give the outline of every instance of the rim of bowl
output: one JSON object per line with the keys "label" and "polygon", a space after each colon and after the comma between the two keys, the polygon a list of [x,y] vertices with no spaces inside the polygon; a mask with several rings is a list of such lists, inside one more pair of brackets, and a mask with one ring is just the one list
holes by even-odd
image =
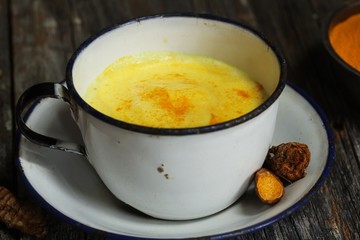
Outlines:
{"label": "rim of bowl", "polygon": [[[161,14],[152,15],[131,19],[125,22],[112,25],[96,33],[85,40],[72,55],[66,67],[66,83],[73,99],[82,109],[96,118],[110,124],[124,129],[141,133],[160,135],[188,135],[213,132],[235,126],[245,122],[255,117],[270,107],[278,98],[281,94],[286,84],[287,67],[285,59],[281,56],[276,48],[261,34],[245,24],[229,19],[209,14],[179,13],[167,13]],[[279,81],[273,93],[259,106],[248,113],[227,121],[216,124],[198,127],[182,128],[157,128],[133,124],[112,118],[98,111],[85,102],[76,90],[73,81],[72,72],[73,66],[77,58],[85,48],[102,35],[115,29],[137,22],[145,21],[156,18],[170,18],[175,17],[193,18],[217,21],[234,25],[249,31],[265,43],[272,51],[278,60],[280,71]]]}
{"label": "rim of bowl", "polygon": [[322,31],[323,42],[328,52],[340,65],[360,78],[360,72],[345,61],[339,56],[330,42],[329,35],[330,32],[333,28],[335,26],[339,23],[347,19],[351,16],[355,14],[360,13],[360,1],[349,4],[342,5],[342,6],[337,8],[326,17],[325,19]]}

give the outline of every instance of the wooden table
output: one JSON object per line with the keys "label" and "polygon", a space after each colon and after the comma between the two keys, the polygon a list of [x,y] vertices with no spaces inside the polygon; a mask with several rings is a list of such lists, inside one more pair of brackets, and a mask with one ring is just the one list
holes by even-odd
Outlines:
{"label": "wooden table", "polygon": [[[243,22],[260,31],[282,51],[288,62],[288,80],[300,86],[317,101],[327,115],[334,134],[335,148],[337,154],[329,176],[317,194],[311,197],[310,201],[297,211],[272,225],[253,233],[242,235],[237,239],[360,239],[360,190],[360,113],[359,108],[349,106],[344,98],[345,94],[339,91],[339,81],[321,43],[321,28],[324,22],[324,18],[332,10],[349,1],[335,0],[300,0],[296,1],[284,0],[160,0],[149,1],[145,0],[94,0],[90,1],[80,0],[69,1],[56,0],[52,1],[40,0],[0,0],[0,105],[1,109],[0,122],[0,185],[5,186],[22,199],[33,200],[19,180],[14,161],[16,156],[14,143],[16,127],[14,123],[14,106],[21,93],[32,84],[47,81],[59,81],[63,79],[66,65],[70,56],[83,40],[108,25],[144,15],[166,12],[177,12],[181,11],[203,13],[211,13]],[[43,239],[92,240],[106,239],[101,236],[83,231],[45,212],[50,233]],[[19,239],[36,239],[0,224],[0,239],[8,240]]]}

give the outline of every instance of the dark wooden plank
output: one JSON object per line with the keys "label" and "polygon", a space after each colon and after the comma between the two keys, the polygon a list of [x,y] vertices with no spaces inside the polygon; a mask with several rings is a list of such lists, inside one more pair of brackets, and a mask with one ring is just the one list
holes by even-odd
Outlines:
{"label": "dark wooden plank", "polygon": [[91,35],[110,25],[121,23],[132,19],[149,15],[159,14],[167,12],[193,12],[192,1],[188,0],[181,1],[163,0],[155,0],[153,1],[141,0],[121,1],[111,0],[106,1],[94,0],[92,1],[70,1],[69,4],[71,7],[71,15],[74,38],[74,45],[78,46],[83,41]]}
{"label": "dark wooden plank", "polygon": [[16,92],[15,97],[17,99],[23,90],[36,83],[47,81],[61,81],[64,76],[65,67],[68,56],[72,49],[71,40],[69,36],[64,30],[69,28],[68,19],[62,15],[66,15],[63,9],[67,7],[61,4],[61,8],[56,8],[55,2],[41,1],[12,1],[13,51],[14,70],[15,88]]}
{"label": "dark wooden plank", "polygon": [[0,29],[3,29],[0,33],[0,105],[1,112],[0,119],[0,142],[2,143],[0,146],[0,184],[8,187],[9,188],[14,188],[13,180],[14,178],[12,167],[12,138],[13,130],[12,107],[12,93],[11,72],[10,43],[10,32],[8,18],[8,2],[5,0],[0,0]]}
{"label": "dark wooden plank", "polygon": [[104,28],[113,24],[125,21],[129,18],[126,14],[124,17],[124,13],[129,13],[128,6],[126,1],[83,1],[69,1],[70,13],[71,27],[71,31],[73,43],[74,47],[76,48],[87,38],[91,35],[94,34]]}
{"label": "dark wooden plank", "polygon": [[[12,146],[14,128],[12,114],[12,108],[13,104],[12,99],[12,89],[11,62],[10,41],[11,33],[9,27],[9,2],[6,0],[0,0],[0,78],[0,112],[1,110],[0,118],[0,185],[6,187],[14,193],[16,190],[16,178],[13,165],[13,144]],[[0,239],[7,240],[15,240],[17,235],[15,231],[9,231],[5,224],[0,223]]]}
{"label": "dark wooden plank", "polygon": [[[72,34],[71,33],[70,6],[63,1],[24,1],[15,0],[11,2],[12,19],[12,45],[13,69],[13,74],[16,100],[25,89],[34,84],[41,82],[57,82],[64,79],[66,64],[74,49]],[[88,234],[61,220],[44,210],[48,221],[50,231],[45,239],[52,239],[75,240],[88,239]],[[28,202],[34,200],[27,192],[19,182],[19,198],[28,198]],[[21,239],[35,239],[37,238],[20,234]],[[95,239],[104,239],[102,238],[92,238]]]}
{"label": "dark wooden plank", "polygon": [[228,0],[224,1],[220,0],[211,1],[203,0],[193,0],[192,2],[193,8],[193,12],[200,13],[208,13],[219,16],[228,18],[237,21],[244,23],[255,28],[257,25],[255,17],[253,14],[249,1],[244,1]]}

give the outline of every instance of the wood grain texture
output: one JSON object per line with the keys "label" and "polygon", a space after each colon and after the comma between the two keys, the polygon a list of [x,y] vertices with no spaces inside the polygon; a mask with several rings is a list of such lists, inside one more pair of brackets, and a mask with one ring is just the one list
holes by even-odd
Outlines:
{"label": "wood grain texture", "polygon": [[[288,80],[297,84],[319,103],[328,117],[330,125],[334,133],[334,140],[337,155],[329,176],[318,192],[310,198],[309,202],[295,212],[272,225],[256,232],[240,236],[235,239],[360,239],[360,208],[358,202],[360,198],[360,109],[349,104],[344,93],[339,85],[342,77],[335,69],[328,57],[321,43],[321,30],[326,16],[335,8],[354,1],[330,0],[304,0],[298,1],[278,0],[274,1],[262,0],[96,0],[56,0],[52,1],[42,0],[0,0],[0,105],[2,113],[0,117],[0,183],[9,187],[23,197],[33,201],[33,197],[25,191],[21,181],[18,186],[13,166],[14,134],[13,113],[14,103],[25,89],[36,83],[47,81],[61,81],[64,77],[66,63],[75,49],[89,36],[110,25],[146,15],[168,12],[184,12],[209,13],[237,20],[253,27],[267,37],[284,55],[288,63]],[[87,232],[48,213],[49,233],[45,240],[105,240],[104,236]],[[0,239],[8,240],[18,239],[34,240],[34,237],[23,235],[0,224]]]}
{"label": "wood grain texture", "polygon": [[[14,157],[13,152],[14,148],[13,143],[14,132],[13,117],[13,91],[11,51],[11,31],[9,17],[9,2],[6,0],[0,0],[0,112],[1,110],[0,119],[0,185],[5,186],[13,191],[16,191],[16,177],[13,164],[13,159]],[[16,231],[10,230],[3,225],[0,225],[0,239],[5,240],[16,240]]]}
{"label": "wood grain texture", "polygon": [[12,165],[12,154],[13,148],[12,144],[13,130],[12,107],[13,107],[12,94],[13,86],[11,72],[11,52],[10,37],[11,33],[9,28],[8,1],[4,0],[0,0],[0,7],[0,56],[0,110],[1,108],[0,122],[0,183],[13,189],[14,185],[12,182],[14,173]]}
{"label": "wood grain texture", "polygon": [[[42,82],[57,82],[64,79],[66,64],[74,49],[71,31],[70,8],[64,1],[26,1],[21,0],[17,1],[11,1],[12,41],[13,74],[15,91],[13,92],[16,100],[25,89],[34,84]],[[47,217],[50,230],[46,238],[49,239],[61,239],[65,240],[78,239],[85,239],[86,234],[71,226],[48,213]],[[23,188],[20,184],[19,189],[19,196],[25,198],[31,198]],[[20,239],[35,239],[37,238],[19,234]]]}

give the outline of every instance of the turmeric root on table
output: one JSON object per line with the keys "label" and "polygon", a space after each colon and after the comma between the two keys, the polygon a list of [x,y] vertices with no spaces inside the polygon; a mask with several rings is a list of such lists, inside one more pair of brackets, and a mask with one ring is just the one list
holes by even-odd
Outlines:
{"label": "turmeric root on table", "polygon": [[0,186],[0,220],[6,224],[10,228],[14,228],[19,230],[26,234],[33,235],[39,237],[44,237],[47,233],[47,229],[46,225],[45,220],[40,212],[35,209],[29,204],[19,201],[7,188]]}
{"label": "turmeric root on table", "polygon": [[273,173],[265,168],[261,168],[256,172],[255,177],[255,190],[257,195],[261,201],[267,204],[271,205],[277,203],[283,197],[285,190],[283,184],[279,178]]}
{"label": "turmeric root on table", "polygon": [[306,175],[306,168],[308,167],[310,160],[310,151],[307,145],[302,143],[294,142],[289,142],[275,146],[271,147],[265,160],[264,167],[268,169],[274,173],[281,178],[289,182],[293,182],[298,180],[302,178]]}

